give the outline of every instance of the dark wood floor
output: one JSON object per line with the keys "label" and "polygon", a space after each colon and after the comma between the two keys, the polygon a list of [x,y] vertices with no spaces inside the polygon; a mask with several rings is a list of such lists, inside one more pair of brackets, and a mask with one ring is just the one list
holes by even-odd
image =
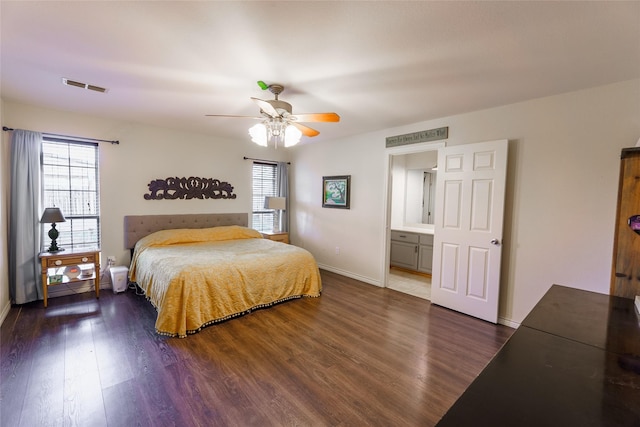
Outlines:
{"label": "dark wood floor", "polygon": [[324,294],[318,299],[294,300],[216,325],[183,339],[161,337],[154,332],[155,312],[149,302],[131,291],[116,296],[106,290],[97,301],[91,293],[51,299],[45,311],[41,302],[12,308],[1,329],[1,426],[75,425],[80,426],[288,426],[426,426],[435,425],[514,331],[508,327],[498,326],[431,305],[428,301],[322,271]]}

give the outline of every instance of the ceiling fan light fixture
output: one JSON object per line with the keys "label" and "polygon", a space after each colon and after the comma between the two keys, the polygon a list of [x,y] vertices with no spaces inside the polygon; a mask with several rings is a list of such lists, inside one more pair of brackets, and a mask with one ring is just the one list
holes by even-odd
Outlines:
{"label": "ceiling fan light fixture", "polygon": [[291,147],[300,142],[303,133],[296,127],[280,119],[275,119],[253,125],[248,131],[252,141],[258,145],[266,147],[271,143],[272,143],[276,149],[278,146]]}
{"label": "ceiling fan light fixture", "polygon": [[266,147],[271,144],[277,149],[279,145],[287,148],[299,143],[302,136],[311,137],[317,136],[320,132],[300,122],[339,122],[340,118],[338,114],[332,112],[324,113],[318,113],[292,114],[292,106],[287,102],[278,100],[278,96],[284,89],[283,85],[275,84],[268,85],[262,81],[257,81],[262,90],[267,89],[275,95],[275,100],[264,100],[252,97],[250,99],[255,102],[260,109],[260,117],[255,117],[236,115],[206,114],[210,117],[230,117],[258,119],[262,122],[251,127],[248,131],[252,141],[258,145]]}
{"label": "ceiling fan light fixture", "polygon": [[249,128],[248,132],[251,137],[251,140],[258,145],[266,147],[267,145],[267,129],[265,125],[261,123],[259,123]]}
{"label": "ceiling fan light fixture", "polygon": [[296,127],[292,125],[287,125],[285,132],[284,147],[292,147],[300,142],[302,136],[302,132]]}

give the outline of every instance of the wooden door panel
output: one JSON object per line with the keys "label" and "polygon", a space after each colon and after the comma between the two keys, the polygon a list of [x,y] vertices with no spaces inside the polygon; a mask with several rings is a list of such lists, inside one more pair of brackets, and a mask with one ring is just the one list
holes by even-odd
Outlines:
{"label": "wooden door panel", "polygon": [[436,304],[496,323],[498,310],[500,279],[502,229],[503,224],[508,140],[447,147],[439,151],[438,163],[446,166],[437,174],[436,193],[436,211],[434,227],[434,261],[432,281],[432,303]]}
{"label": "wooden door panel", "polygon": [[491,170],[495,170],[496,164],[496,153],[492,150],[482,152],[477,152],[473,154],[474,161],[473,170],[476,171]]}
{"label": "wooden door panel", "polygon": [[445,171],[449,173],[456,172],[461,172],[465,169],[463,168],[464,164],[464,157],[462,154],[454,153],[455,154],[445,155]]}
{"label": "wooden door panel", "polygon": [[491,231],[491,212],[492,206],[491,201],[493,198],[493,180],[486,179],[472,181],[471,222],[470,229],[476,231]]}
{"label": "wooden door panel", "polygon": [[447,181],[444,185],[443,217],[444,218],[443,225],[444,228],[453,229],[460,229],[462,221],[461,215],[462,181]]}
{"label": "wooden door panel", "polygon": [[[459,260],[459,245],[444,243],[441,246],[441,254],[440,259],[441,261],[439,287],[444,290],[456,293],[458,292],[458,283],[457,279]],[[432,283],[432,289],[433,287],[433,281]]]}
{"label": "wooden door panel", "polygon": [[489,264],[490,253],[486,248],[470,247],[469,250],[469,278],[467,290],[467,296],[479,299],[483,301],[487,301],[488,289],[489,285],[487,271]]}

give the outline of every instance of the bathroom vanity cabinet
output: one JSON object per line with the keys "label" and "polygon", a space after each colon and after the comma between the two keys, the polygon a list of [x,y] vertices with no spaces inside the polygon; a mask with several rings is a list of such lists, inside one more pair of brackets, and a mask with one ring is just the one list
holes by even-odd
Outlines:
{"label": "bathroom vanity cabinet", "polygon": [[395,230],[391,230],[391,242],[390,265],[394,266],[425,273],[431,274],[432,270],[433,246],[433,235]]}

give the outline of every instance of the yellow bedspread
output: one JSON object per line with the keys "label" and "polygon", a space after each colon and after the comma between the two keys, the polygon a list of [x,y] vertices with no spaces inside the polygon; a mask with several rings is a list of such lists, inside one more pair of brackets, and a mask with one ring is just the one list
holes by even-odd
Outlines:
{"label": "yellow bedspread", "polygon": [[155,327],[159,334],[183,337],[197,332],[207,325],[240,315],[252,309],[271,305],[284,300],[305,296],[319,297],[322,289],[319,271],[314,258],[309,252],[301,248],[261,238],[261,234],[255,230],[237,226],[230,226],[196,230],[188,229],[159,231],[140,240],[136,245],[130,268],[130,279],[139,285],[159,313]]}

